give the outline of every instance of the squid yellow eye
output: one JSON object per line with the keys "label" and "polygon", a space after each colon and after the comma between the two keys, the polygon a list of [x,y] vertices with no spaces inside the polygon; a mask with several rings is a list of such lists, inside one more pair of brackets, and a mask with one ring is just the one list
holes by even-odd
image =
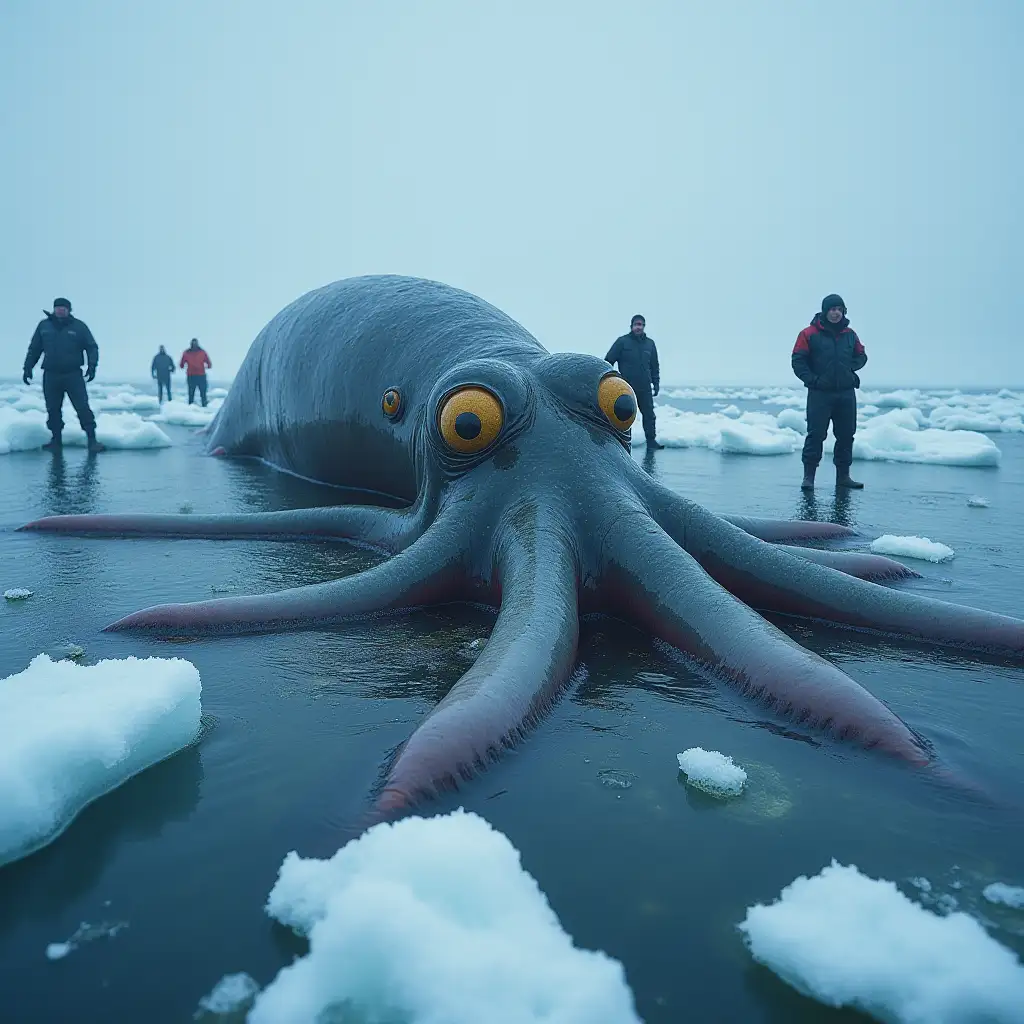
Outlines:
{"label": "squid yellow eye", "polygon": [[498,437],[503,425],[503,411],[500,403],[492,393],[480,387],[470,386],[452,393],[443,403],[439,411],[438,422],[440,432],[447,445],[459,453],[472,454],[485,450]]}
{"label": "squid yellow eye", "polygon": [[387,390],[382,397],[382,409],[385,415],[389,418],[395,418],[401,409],[401,396],[399,390],[391,388]]}
{"label": "squid yellow eye", "polygon": [[622,377],[608,376],[601,381],[598,391],[598,403],[601,409],[613,426],[622,431],[628,430],[636,418],[637,404],[635,395],[631,387]]}

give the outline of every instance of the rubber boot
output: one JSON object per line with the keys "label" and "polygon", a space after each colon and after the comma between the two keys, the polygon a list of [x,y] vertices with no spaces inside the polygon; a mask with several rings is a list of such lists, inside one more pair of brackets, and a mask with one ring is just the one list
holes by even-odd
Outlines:
{"label": "rubber boot", "polygon": [[836,467],[836,486],[854,489],[863,489],[864,484],[851,478],[849,472],[849,467]]}
{"label": "rubber boot", "polygon": [[810,491],[814,489],[815,481],[815,475],[816,467],[805,463],[803,479],[801,485],[801,490]]}
{"label": "rubber boot", "polygon": [[62,434],[58,432],[52,434],[51,440],[43,445],[43,449],[51,451],[62,451]]}
{"label": "rubber boot", "polygon": [[89,453],[93,453],[102,452],[106,450],[105,446],[96,440],[95,432],[91,432],[87,434],[87,449]]}
{"label": "rubber boot", "polygon": [[655,439],[647,439],[646,445],[649,450],[660,450],[666,447]]}

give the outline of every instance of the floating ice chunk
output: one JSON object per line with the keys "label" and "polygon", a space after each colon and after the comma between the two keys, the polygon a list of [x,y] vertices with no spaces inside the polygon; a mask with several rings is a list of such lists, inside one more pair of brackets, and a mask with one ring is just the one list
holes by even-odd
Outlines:
{"label": "floating ice chunk", "polygon": [[734,763],[731,757],[716,751],[708,751],[695,746],[677,755],[677,759],[680,770],[686,775],[689,784],[713,796],[726,797],[739,795],[743,790],[747,776],[745,770]]}
{"label": "floating ice chunk", "polygon": [[909,879],[911,884],[917,888],[923,893],[927,894],[932,892],[932,886],[930,880],[924,877],[913,877]]}
{"label": "floating ice chunk", "polygon": [[754,958],[801,992],[831,1007],[854,1007],[881,1021],[897,1021],[903,1024],[953,1024],[970,1020],[1020,1024],[1024,1002],[1024,968],[1013,953],[988,935],[976,920],[958,911],[942,918],[908,899],[892,882],[865,877],[854,867],[833,863],[812,879],[801,876],[784,889],[776,903],[751,906],[739,927]]}
{"label": "floating ice chunk", "polygon": [[211,422],[221,402],[212,403],[205,408],[200,405],[189,405],[185,402],[175,400],[164,403],[158,413],[148,418],[151,423],[162,422],[182,426],[205,426]]}
{"label": "floating ice chunk", "polygon": [[[779,428],[775,417],[765,413],[743,413],[738,420],[720,413],[695,413],[660,404],[657,408],[659,441],[667,447],[704,447],[712,450],[738,454],[766,455],[787,454],[797,449],[803,442],[797,431]],[[645,444],[640,426],[634,424],[633,446],[639,447]]]}
{"label": "floating ice chunk", "polygon": [[4,598],[10,601],[26,599],[34,594],[32,591],[24,588],[12,588],[7,590],[3,594]]}
{"label": "floating ice chunk", "polygon": [[[1001,452],[994,442],[983,434],[964,430],[949,431],[931,427],[922,429],[918,419],[921,415],[918,409],[895,409],[871,419],[859,426],[854,442],[853,457],[858,460],[908,462],[965,466],[999,466]],[[825,448],[831,452],[834,442],[830,436]]]}
{"label": "floating ice chunk", "polygon": [[268,900],[267,913],[310,939],[310,952],[282,970],[256,1000],[248,1018],[250,1024],[316,1020],[342,1004],[360,1019],[474,1024],[497,1019],[525,1024],[640,1024],[622,966],[604,953],[576,948],[534,880],[522,867],[517,849],[481,817],[460,810],[442,817],[412,817],[376,825],[324,862],[288,853]]}
{"label": "floating ice chunk", "polygon": [[13,451],[27,451],[37,449],[50,440],[50,433],[45,424],[46,417],[44,412],[32,410],[22,412],[8,406],[2,406],[0,410],[0,454],[7,454]]}
{"label": "floating ice chunk", "polygon": [[[171,446],[172,440],[155,424],[144,420],[136,413],[101,413],[96,416],[97,425],[96,430],[97,439],[109,449],[156,449]],[[65,427],[63,439],[65,445],[85,445],[86,441],[84,433],[77,427],[71,429]]]}
{"label": "floating ice chunk", "polygon": [[739,418],[742,414],[741,410],[734,404],[731,404],[721,410],[722,415],[732,418]]}
{"label": "floating ice chunk", "polygon": [[984,898],[990,902],[1007,906],[1016,909],[1024,909],[1024,887],[1011,886],[1005,883],[998,882],[987,885],[983,891]]}
{"label": "floating ice chunk", "polygon": [[776,418],[777,425],[781,428],[791,429],[801,433],[806,433],[806,413],[793,408],[786,408],[779,412]]}
{"label": "floating ice chunk", "polygon": [[990,504],[989,499],[981,496],[971,496],[967,498],[967,504],[969,507],[982,508],[989,507]]}
{"label": "floating ice chunk", "polygon": [[85,667],[39,654],[23,672],[0,680],[0,865],[23,856],[53,840],[88,803],[193,742],[199,732],[201,711],[199,673],[190,662],[177,658],[107,660]]}
{"label": "floating ice chunk", "polygon": [[199,1010],[216,1015],[224,1015],[245,1009],[259,991],[259,984],[247,973],[243,972],[224,976],[209,994],[199,1000]]}
{"label": "floating ice chunk", "polygon": [[114,938],[122,930],[128,926],[127,921],[111,922],[105,921],[98,925],[93,925],[83,921],[73,935],[66,942],[52,943],[48,944],[45,951],[46,957],[51,960],[63,959],[80,945],[101,938]]}
{"label": "floating ice chunk", "polygon": [[870,546],[872,551],[879,554],[893,555],[930,561],[936,563],[951,560],[955,554],[954,550],[945,544],[934,542],[927,538],[912,536],[883,535],[872,542]]}
{"label": "floating ice chunk", "polygon": [[125,411],[138,412],[158,410],[160,405],[158,397],[153,395],[140,395],[127,391],[122,391],[116,394],[99,397],[95,403],[95,410],[112,411]]}

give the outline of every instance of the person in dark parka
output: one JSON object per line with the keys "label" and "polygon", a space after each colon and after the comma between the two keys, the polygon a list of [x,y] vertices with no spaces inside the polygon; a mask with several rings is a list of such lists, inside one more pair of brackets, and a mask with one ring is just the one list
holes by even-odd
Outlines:
{"label": "person in dark parka", "polygon": [[165,346],[161,345],[157,354],[154,358],[151,365],[151,374],[158,382],[158,401],[162,402],[164,392],[166,391],[167,400],[171,401],[171,374],[176,370],[173,358],[166,351]]}
{"label": "person in dark parka", "polygon": [[833,461],[836,468],[836,487],[862,488],[863,484],[850,478],[850,470],[857,415],[856,389],[860,387],[858,372],[868,362],[865,349],[846,316],[847,308],[841,296],[831,293],[823,299],[820,312],[798,336],[791,357],[792,370],[807,388],[807,433],[802,455],[804,471],[802,489],[813,490],[816,469],[822,457],[823,444],[831,421],[835,441]]}
{"label": "person in dark parka", "polygon": [[641,414],[648,450],[665,447],[656,440],[653,396],[658,396],[660,385],[660,371],[657,350],[654,342],[645,332],[645,318],[638,314],[632,318],[630,332],[616,339],[604,359],[613,366],[617,363],[620,374],[631,386],[636,396],[638,410]]}
{"label": "person in dark parka", "polygon": [[[98,347],[88,326],[82,321],[71,315],[71,302],[65,298],[59,297],[54,300],[52,313],[44,311],[45,317],[37,326],[30,342],[23,369],[23,382],[30,385],[34,367],[41,357],[43,373],[42,387],[48,415],[47,424],[53,439],[42,447],[51,450],[61,450],[63,425],[62,409],[65,393],[71,401],[87,439],[89,452],[102,451],[105,447],[96,441],[96,421],[89,404],[85,383],[94,380],[98,363]],[[83,380],[82,368],[84,362],[87,369]]]}

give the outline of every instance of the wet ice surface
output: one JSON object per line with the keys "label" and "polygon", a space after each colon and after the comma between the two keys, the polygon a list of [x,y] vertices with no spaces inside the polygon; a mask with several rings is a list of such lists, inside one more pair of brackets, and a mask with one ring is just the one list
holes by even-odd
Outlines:
{"label": "wet ice surface", "polygon": [[[18,1021],[186,1021],[222,976],[246,971],[263,987],[308,947],[268,919],[262,908],[287,851],[327,859],[353,834],[382,763],[475,658],[494,620],[474,609],[425,612],[389,624],[359,623],[328,631],[171,643],[99,631],[118,616],[153,603],[257,592],[339,577],[373,564],[376,556],[339,544],[81,539],[13,533],[13,526],[45,514],[128,510],[260,511],[332,500],[330,493],[249,463],[202,458],[189,428],[161,423],[174,445],[164,450],[9,454],[0,458],[0,563],[9,568],[8,584],[33,590],[31,600],[0,602],[0,677],[17,672],[37,653],[75,643],[87,663],[113,657],[185,657],[199,668],[211,726],[202,743],[148,770],[87,808],[55,844],[0,871],[0,989],[17,994]],[[623,964],[642,1020],[663,1024],[686,1018],[776,1022],[850,1020],[799,995],[751,959],[736,928],[750,906],[771,903],[798,875],[814,876],[836,858],[877,879],[930,878],[933,899],[954,900],[1011,950],[1024,951],[1020,911],[987,901],[981,891],[996,880],[1019,886],[1024,853],[1024,818],[1018,795],[1024,772],[1024,670],[807,623],[780,623],[794,639],[827,658],[879,695],[935,745],[944,761],[996,794],[992,806],[974,803],[878,756],[828,743],[706,681],[623,625],[599,619],[584,623],[580,648],[588,677],[523,744],[460,794],[437,803],[438,814],[464,804],[510,838],[578,947],[604,950]],[[799,493],[799,456],[748,457],[695,448],[654,452],[649,469],[664,484],[717,511],[847,522],[863,531],[849,546],[864,551],[882,534],[938,538],[957,552],[951,563],[912,562],[924,577],[901,588],[1015,615],[1024,614],[1024,583],[1016,570],[1024,544],[1024,437],[1007,429],[991,436],[1003,454],[998,468],[867,462],[856,467],[866,491],[835,493],[827,458],[812,496]],[[722,803],[694,792],[677,777],[676,754],[694,746],[728,752],[749,774],[742,798]],[[111,942],[89,942],[55,963],[41,955],[48,945],[73,935],[82,922],[110,919],[108,900],[131,929]],[[711,413],[717,400],[746,412],[801,410],[737,397],[679,401],[694,412]],[[990,501],[984,510],[967,505],[977,495]]]}

